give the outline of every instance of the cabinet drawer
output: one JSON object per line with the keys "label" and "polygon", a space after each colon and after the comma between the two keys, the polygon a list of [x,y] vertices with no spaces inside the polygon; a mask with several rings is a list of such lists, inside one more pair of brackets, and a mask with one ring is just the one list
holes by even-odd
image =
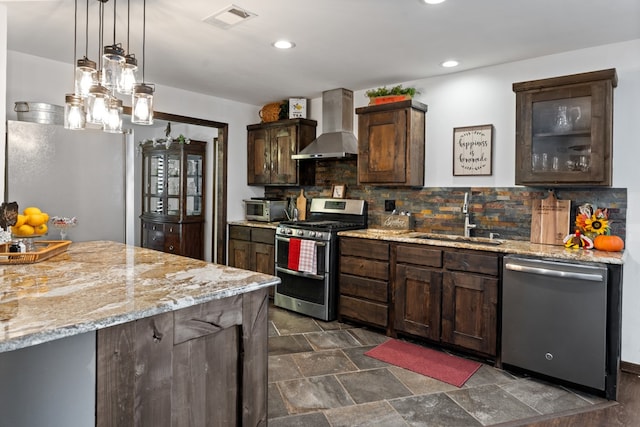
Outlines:
{"label": "cabinet drawer", "polygon": [[242,325],[242,295],[216,300],[179,310],[174,313],[174,344],[178,344],[192,339],[215,333],[235,325]]}
{"label": "cabinet drawer", "polygon": [[230,226],[229,231],[229,239],[242,240],[251,241],[251,228],[242,226]]}
{"label": "cabinet drawer", "polygon": [[340,262],[340,272],[343,273],[364,277],[368,277],[381,280],[388,280],[389,276],[389,263],[385,262],[362,258],[347,256],[342,256]]}
{"label": "cabinet drawer", "polygon": [[346,255],[360,257],[364,257],[378,260],[387,261],[389,260],[389,244],[373,240],[353,238],[354,239],[340,238],[340,250],[341,255]]}
{"label": "cabinet drawer", "polygon": [[340,296],[339,305],[339,315],[382,327],[386,328],[388,323],[388,306],[384,304],[380,304],[346,296]]}
{"label": "cabinet drawer", "polygon": [[255,242],[268,244],[273,245],[275,244],[275,230],[259,228],[253,228],[251,231],[251,241]]}
{"label": "cabinet drawer", "polygon": [[383,281],[376,280],[345,274],[341,274],[339,277],[339,288],[341,294],[367,299],[384,303],[388,303],[388,283]]}
{"label": "cabinet drawer", "polygon": [[172,224],[168,223],[170,224],[164,224],[164,231],[166,236],[173,235],[177,236],[178,240],[179,239],[180,233],[180,225],[178,224]]}
{"label": "cabinet drawer", "polygon": [[164,243],[164,250],[169,253],[177,254],[181,254],[180,249],[180,234],[165,234]]}
{"label": "cabinet drawer", "polygon": [[146,231],[146,247],[156,250],[163,251],[164,249],[164,242],[165,240],[163,231]]}
{"label": "cabinet drawer", "polygon": [[419,265],[438,268],[442,267],[442,251],[428,246],[420,245],[397,245],[396,250],[396,255],[397,263],[402,263]]}
{"label": "cabinet drawer", "polygon": [[471,272],[498,276],[499,270],[499,259],[497,255],[478,252],[445,252],[444,257],[444,265],[446,269],[467,272]]}

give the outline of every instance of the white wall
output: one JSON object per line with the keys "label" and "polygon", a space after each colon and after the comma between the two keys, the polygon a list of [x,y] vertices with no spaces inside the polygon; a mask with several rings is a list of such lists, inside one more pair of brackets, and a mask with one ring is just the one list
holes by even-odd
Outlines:
{"label": "white wall", "polygon": [[[6,56],[7,34],[7,10],[5,5],[0,4],[0,100],[6,99],[6,91],[7,79],[5,78],[6,74],[7,60]],[[4,198],[4,194],[5,178],[4,174],[5,154],[4,143],[0,143],[0,195]],[[6,135],[6,120],[0,120],[0,135]],[[6,104],[0,101],[0,117],[6,117]],[[2,137],[2,141],[6,140]]]}
{"label": "white wall", "polygon": [[[619,83],[614,92],[614,109],[613,188],[627,188],[628,202],[624,275],[622,326],[622,360],[640,365],[640,311],[637,307],[640,296],[639,278],[640,274],[640,183],[635,175],[640,157],[640,141],[638,137],[637,124],[640,113],[640,39],[632,41],[575,51],[438,77],[403,83],[404,86],[415,86],[422,93],[415,98],[428,105],[426,139],[426,162],[425,185],[429,187],[468,186],[515,186],[515,95],[512,90],[512,83],[616,67]],[[494,124],[494,148],[493,175],[485,177],[453,177],[452,170],[453,127]],[[354,93],[354,102],[357,107],[366,105],[368,101],[363,91]],[[312,114],[319,112],[317,99],[312,104]]]}

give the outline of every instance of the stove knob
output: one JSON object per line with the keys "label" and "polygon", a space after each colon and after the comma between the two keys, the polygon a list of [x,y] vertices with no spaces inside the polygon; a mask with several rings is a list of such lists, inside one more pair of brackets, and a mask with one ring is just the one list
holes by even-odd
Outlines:
{"label": "stove knob", "polygon": [[318,232],[317,234],[316,232],[316,237],[319,239],[323,238],[323,237],[322,233]]}
{"label": "stove knob", "polygon": [[298,236],[303,236],[304,233],[303,230],[298,230],[297,233]]}
{"label": "stove knob", "polygon": [[288,235],[292,235],[293,234],[293,230],[291,229],[287,229],[287,233]]}
{"label": "stove knob", "polygon": [[309,237],[314,237],[316,236],[316,232],[312,231],[309,232]]}

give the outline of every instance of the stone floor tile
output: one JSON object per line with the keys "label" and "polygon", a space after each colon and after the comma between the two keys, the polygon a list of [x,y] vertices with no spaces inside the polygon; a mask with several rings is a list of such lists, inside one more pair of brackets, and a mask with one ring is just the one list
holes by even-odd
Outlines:
{"label": "stone floor tile", "polygon": [[358,427],[373,426],[396,427],[406,427],[407,423],[403,419],[394,409],[390,404],[385,401],[376,402],[339,408],[325,411],[325,414],[332,427]]}
{"label": "stone floor tile", "polygon": [[290,335],[286,336],[269,337],[268,342],[268,355],[278,355],[303,352],[313,351],[313,348],[303,335]]}
{"label": "stone floor tile", "polygon": [[484,425],[490,425],[539,415],[541,414],[511,395],[495,384],[491,384],[472,388],[465,388],[444,393]]}
{"label": "stone floor tile", "polygon": [[268,385],[268,419],[280,417],[288,415],[288,412],[276,383],[272,383]]}
{"label": "stone floor tile", "polygon": [[467,427],[482,426],[482,424],[471,416],[471,415],[458,405],[444,393],[415,396],[393,400],[389,402],[392,406],[403,418],[410,426],[447,427]]}
{"label": "stone floor tile", "polygon": [[331,427],[325,416],[322,412],[315,412],[301,415],[295,415],[274,419],[270,419],[268,423],[269,427]]}
{"label": "stone floor tile", "polygon": [[515,377],[506,371],[484,364],[467,380],[464,385],[465,388],[474,387],[490,384],[500,384],[512,381],[516,379]]}
{"label": "stone floor tile", "polygon": [[274,322],[269,321],[268,324],[268,337],[270,337],[279,336],[278,332],[273,323]]}
{"label": "stone floor tile", "polygon": [[374,344],[370,346],[348,348],[342,349],[342,350],[358,368],[362,370],[376,368],[382,368],[392,366],[387,363],[371,357],[364,355],[364,353],[376,347]]}
{"label": "stone floor tile", "polygon": [[297,364],[296,364],[292,355],[287,354],[285,355],[274,355],[268,357],[268,382],[274,382],[281,381],[300,378],[304,376]]}
{"label": "stone floor tile", "polygon": [[591,405],[588,401],[565,389],[550,385],[544,382],[535,380],[521,380],[499,385],[499,386],[526,404],[542,414],[548,414]]}
{"label": "stone floor tile", "polygon": [[302,373],[306,377],[333,374],[356,371],[358,369],[344,353],[338,349],[333,350],[319,351],[314,352],[300,353],[293,355],[292,357]]}
{"label": "stone floor tile", "polygon": [[360,344],[354,337],[344,330],[336,330],[332,331],[314,332],[305,334],[306,339],[309,341],[315,350],[324,350],[359,346]]}
{"label": "stone floor tile", "polygon": [[323,330],[335,330],[348,329],[353,328],[353,326],[337,321],[333,321],[327,322],[317,319],[315,319],[316,324]]}
{"label": "stone floor tile", "polygon": [[320,328],[313,318],[282,309],[276,310],[269,310],[269,317],[280,335],[287,335],[318,331],[322,331],[322,328]]}
{"label": "stone floor tile", "polygon": [[331,375],[315,377],[286,381],[278,383],[279,388],[286,406],[290,414],[297,414],[351,405],[355,404],[353,400],[335,377]]}
{"label": "stone floor tile", "polygon": [[459,388],[455,386],[430,377],[426,376],[395,366],[389,366],[388,370],[406,386],[414,395],[437,393],[454,390],[458,390]]}
{"label": "stone floor tile", "polygon": [[378,345],[383,343],[390,339],[389,337],[381,333],[367,329],[363,328],[352,328],[347,331],[354,336],[362,345]]}
{"label": "stone floor tile", "polygon": [[375,369],[371,370],[335,375],[356,403],[364,403],[407,396],[412,394],[410,390],[406,387],[390,372],[386,369]]}

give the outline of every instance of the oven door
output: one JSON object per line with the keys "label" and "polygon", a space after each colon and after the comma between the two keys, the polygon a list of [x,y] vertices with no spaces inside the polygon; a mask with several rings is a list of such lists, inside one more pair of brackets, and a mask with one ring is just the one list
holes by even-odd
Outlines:
{"label": "oven door", "polygon": [[274,297],[274,305],[325,320],[331,320],[335,315],[334,301],[335,297],[330,288],[329,265],[329,258],[330,242],[324,241],[316,241],[317,265],[317,274],[306,273],[294,270],[288,268],[289,248],[289,237],[276,236],[276,275],[282,280],[276,287]]}

